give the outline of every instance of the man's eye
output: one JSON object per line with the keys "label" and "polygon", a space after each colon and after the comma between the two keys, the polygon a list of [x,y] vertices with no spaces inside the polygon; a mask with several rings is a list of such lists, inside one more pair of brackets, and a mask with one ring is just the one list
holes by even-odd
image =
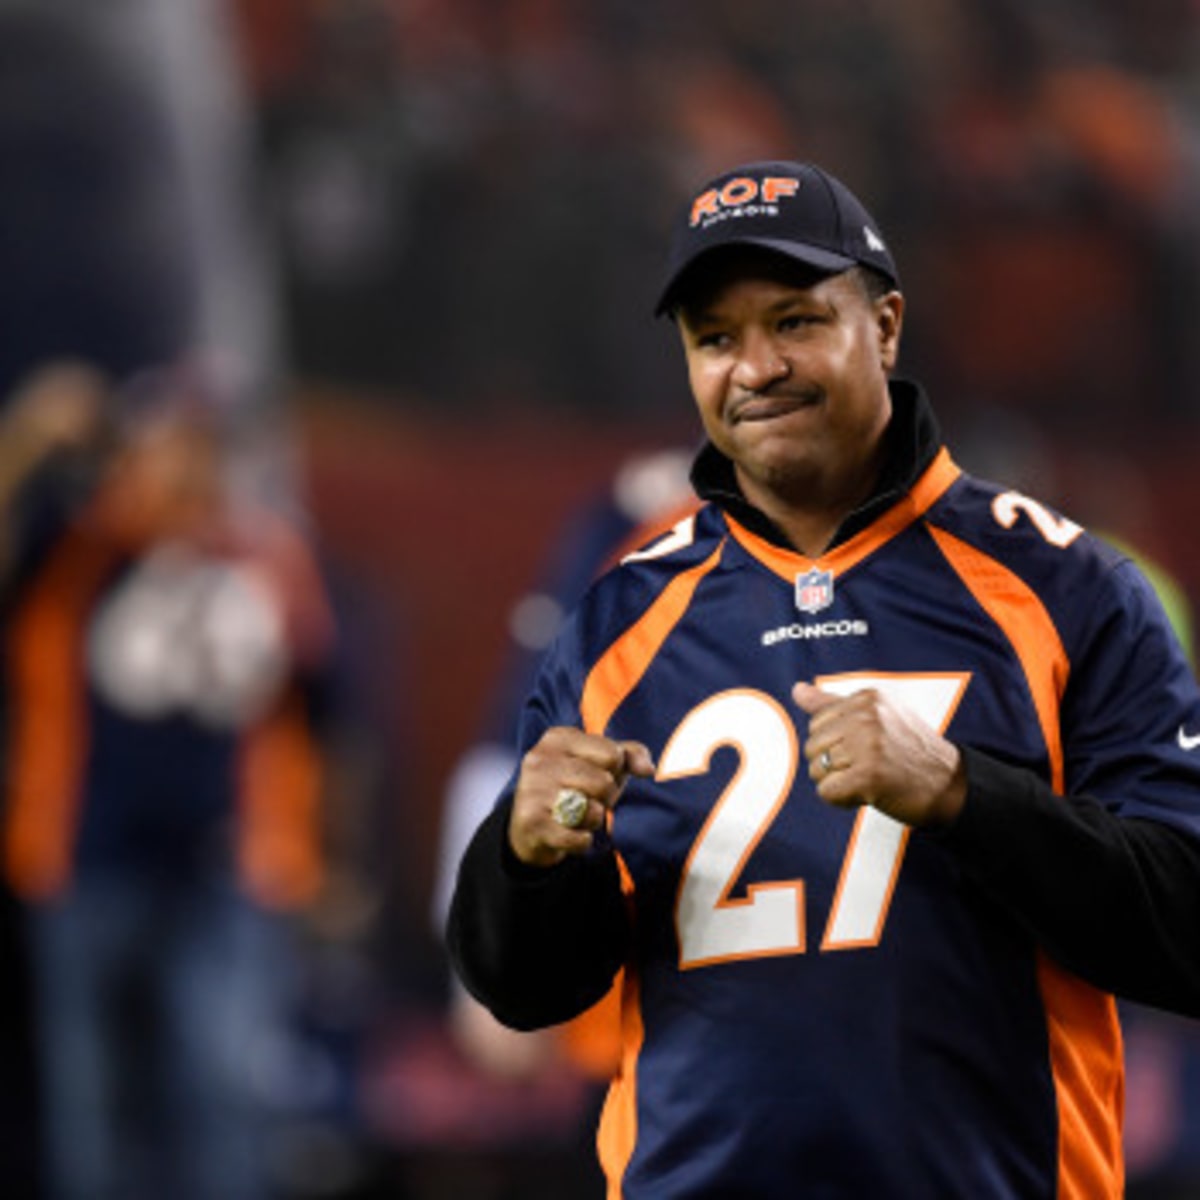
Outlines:
{"label": "man's eye", "polygon": [[778,328],[783,332],[790,332],[808,326],[814,322],[814,318],[806,314],[791,314],[782,318],[779,322]]}
{"label": "man's eye", "polygon": [[714,331],[699,335],[697,339],[697,345],[702,348],[707,349],[721,349],[727,347],[730,340],[728,335],[722,332]]}

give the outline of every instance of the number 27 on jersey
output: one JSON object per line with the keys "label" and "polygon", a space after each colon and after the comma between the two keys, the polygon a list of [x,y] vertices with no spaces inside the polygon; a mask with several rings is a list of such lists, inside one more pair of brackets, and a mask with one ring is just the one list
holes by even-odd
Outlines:
{"label": "number 27 on jersey", "polygon": [[[790,792],[800,761],[800,744],[794,720],[775,699],[760,691],[739,689],[718,693],[691,710],[676,729],[660,759],[658,778],[664,781],[705,773],[716,749],[731,746],[741,758],[738,770],[717,801],[689,853],[683,872],[675,911],[681,969],[709,966],[737,959],[805,953],[804,881],[797,879],[753,884],[740,899],[731,895],[749,858],[771,826]],[[875,809],[866,806],[859,811],[844,854],[840,878],[819,949],[824,951],[872,946],[879,942],[907,843],[909,828]],[[874,687],[898,705],[910,709],[941,733],[947,728],[968,682],[969,674],[852,674],[817,679],[820,688],[841,695]]]}

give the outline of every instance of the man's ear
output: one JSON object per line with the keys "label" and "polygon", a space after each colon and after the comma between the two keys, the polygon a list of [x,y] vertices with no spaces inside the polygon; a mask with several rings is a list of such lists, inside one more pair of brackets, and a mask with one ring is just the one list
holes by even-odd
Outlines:
{"label": "man's ear", "polygon": [[890,372],[897,363],[905,303],[903,295],[898,291],[890,291],[876,301],[876,314],[881,362],[885,370]]}

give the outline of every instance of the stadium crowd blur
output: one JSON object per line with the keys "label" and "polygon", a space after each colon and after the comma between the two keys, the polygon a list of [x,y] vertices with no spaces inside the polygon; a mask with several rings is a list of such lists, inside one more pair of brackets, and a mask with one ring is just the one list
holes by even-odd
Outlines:
{"label": "stadium crowd blur", "polygon": [[[316,753],[343,873],[300,917],[288,944],[285,1052],[252,1054],[256,1092],[275,1120],[271,1189],[281,1197],[514,1198],[595,1194],[587,1140],[595,1084],[569,1055],[523,1049],[499,1060],[451,1024],[452,990],[429,914],[444,878],[442,805],[457,768],[494,726],[519,660],[543,641],[556,609],[526,602],[543,566],[551,601],[566,603],[596,562],[566,561],[559,539],[575,536],[629,454],[687,443],[696,434],[673,339],[650,319],[666,228],[678,195],[731,162],[762,157],[813,158],[867,196],[896,251],[909,304],[902,370],[926,382],[963,465],[1027,489],[1136,547],[1175,577],[1181,622],[1200,593],[1195,464],[1200,448],[1200,78],[1200,8],[1194,0],[862,0],[226,0],[130,1],[111,14],[86,0],[0,0],[0,389],[11,411],[41,367],[66,360],[101,372],[119,409],[132,381],[167,364],[235,360],[235,383],[214,393],[235,415],[236,467],[307,545],[333,613]],[[1146,1013],[1132,1013],[1128,1065],[1130,1198],[1168,1200],[1200,1194],[1200,1029]],[[41,1018],[27,946],[31,906],[3,892],[4,956],[14,964],[1,1033],[12,1068],[0,1086],[0,1194],[47,1198],[31,1094],[47,1091],[31,1049]],[[3,634],[21,658],[11,600]],[[131,793],[145,772],[127,761]]]}

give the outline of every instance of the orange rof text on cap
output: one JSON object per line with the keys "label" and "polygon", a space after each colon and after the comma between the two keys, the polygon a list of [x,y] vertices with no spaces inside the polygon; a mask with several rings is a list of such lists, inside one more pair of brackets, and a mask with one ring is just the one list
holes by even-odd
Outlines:
{"label": "orange rof text on cap", "polygon": [[716,217],[722,208],[738,207],[752,202],[760,197],[764,203],[771,204],[783,197],[795,195],[800,186],[800,180],[793,177],[773,177],[765,177],[761,182],[751,177],[738,177],[728,181],[720,189],[714,188],[703,193],[694,201],[691,212],[690,225],[694,227],[706,216]]}

